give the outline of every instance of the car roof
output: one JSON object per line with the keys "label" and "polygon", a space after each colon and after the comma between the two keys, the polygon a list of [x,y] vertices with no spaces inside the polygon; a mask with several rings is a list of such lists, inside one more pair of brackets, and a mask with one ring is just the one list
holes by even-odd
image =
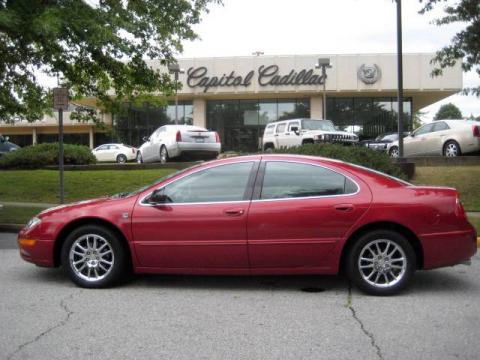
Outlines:
{"label": "car roof", "polygon": [[278,121],[271,122],[267,125],[274,124],[276,124],[284,122],[295,121],[305,120],[320,121],[333,121],[329,119],[324,119],[306,118],[294,118],[295,119],[276,120]]}

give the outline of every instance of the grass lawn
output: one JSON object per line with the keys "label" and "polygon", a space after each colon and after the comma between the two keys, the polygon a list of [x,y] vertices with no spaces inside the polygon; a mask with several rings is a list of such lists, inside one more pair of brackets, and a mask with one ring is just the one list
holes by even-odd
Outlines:
{"label": "grass lawn", "polygon": [[[148,170],[130,170],[126,171],[110,170],[80,171],[65,171],[65,198],[66,202],[98,197],[106,195],[111,195],[119,192],[132,191],[153,182],[158,179],[175,171],[172,169],[150,169]],[[12,170],[10,171],[0,171],[0,201],[52,203],[58,203],[58,197],[59,177],[57,171],[49,170]]]}
{"label": "grass lawn", "polygon": [[437,167],[416,167],[415,172],[415,176],[412,180],[413,183],[419,185],[437,185],[453,187],[457,189],[460,192],[461,200],[466,210],[471,211],[480,211],[480,188],[479,184],[480,178],[480,166],[453,166],[447,167],[439,166]]}
{"label": "grass lawn", "polygon": [[28,220],[44,209],[37,207],[20,207],[4,206],[0,211],[0,223],[7,224],[27,224]]}

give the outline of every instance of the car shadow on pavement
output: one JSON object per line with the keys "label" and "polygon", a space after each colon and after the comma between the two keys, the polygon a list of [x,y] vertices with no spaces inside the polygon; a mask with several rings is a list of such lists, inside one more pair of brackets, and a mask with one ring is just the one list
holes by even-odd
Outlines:
{"label": "car shadow on pavement", "polygon": [[478,292],[480,288],[478,282],[473,275],[473,269],[463,266],[456,266],[448,268],[432,270],[420,271],[416,272],[412,284],[407,291],[409,293],[441,293],[446,292],[450,293],[455,292],[461,293],[470,292]]}

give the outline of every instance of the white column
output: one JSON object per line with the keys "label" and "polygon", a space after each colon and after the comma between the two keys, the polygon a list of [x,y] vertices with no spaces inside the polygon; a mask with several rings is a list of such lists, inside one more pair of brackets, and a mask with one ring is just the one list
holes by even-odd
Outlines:
{"label": "white column", "polygon": [[311,118],[318,119],[323,119],[323,99],[321,95],[319,96],[312,96],[310,99],[310,110]]}
{"label": "white column", "polygon": [[93,149],[94,147],[94,133],[93,126],[89,128],[89,145],[90,149]]}
{"label": "white column", "polygon": [[194,99],[193,102],[193,125],[199,126],[202,127],[206,127],[206,100],[204,99]]}
{"label": "white column", "polygon": [[37,143],[37,130],[36,128],[32,128],[32,145],[36,145]]}

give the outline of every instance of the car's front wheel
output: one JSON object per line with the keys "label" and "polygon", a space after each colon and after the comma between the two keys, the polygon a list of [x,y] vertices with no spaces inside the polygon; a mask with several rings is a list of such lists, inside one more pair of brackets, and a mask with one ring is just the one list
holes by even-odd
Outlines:
{"label": "car's front wheel", "polygon": [[82,287],[89,288],[101,288],[110,286],[119,282],[123,277],[127,268],[127,254],[117,236],[107,228],[97,225],[86,225],[73,230],[67,237],[62,247],[61,254],[62,265],[66,272],[73,282]]}
{"label": "car's front wheel", "polygon": [[398,158],[399,156],[399,151],[398,147],[394,146],[390,148],[389,153],[390,157],[394,158]]}
{"label": "car's front wheel", "polygon": [[347,256],[346,270],[349,278],[356,286],[365,292],[374,295],[391,295],[396,293],[403,289],[410,283],[416,268],[416,258],[414,250],[406,238],[402,235],[396,232],[388,230],[376,230],[368,233],[360,237],[351,248]]}

